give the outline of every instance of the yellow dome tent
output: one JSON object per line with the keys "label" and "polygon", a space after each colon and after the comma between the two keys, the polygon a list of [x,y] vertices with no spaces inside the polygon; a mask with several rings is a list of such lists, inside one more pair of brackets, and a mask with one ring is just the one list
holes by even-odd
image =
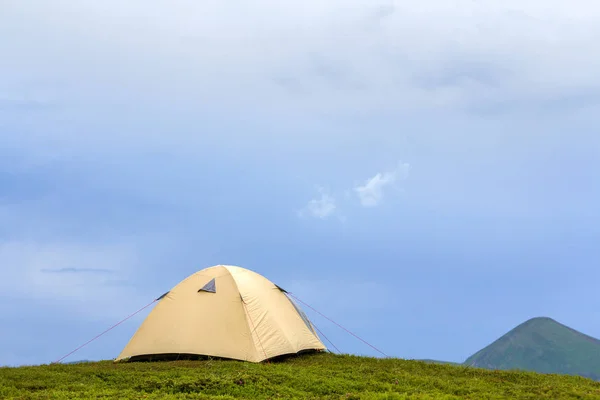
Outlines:
{"label": "yellow dome tent", "polygon": [[164,294],[115,361],[172,358],[182,356],[208,356],[257,362],[280,356],[309,351],[322,351],[326,349],[306,316],[285,291],[264,277],[250,270],[234,266],[218,265],[197,272],[182,281],[169,292]]}

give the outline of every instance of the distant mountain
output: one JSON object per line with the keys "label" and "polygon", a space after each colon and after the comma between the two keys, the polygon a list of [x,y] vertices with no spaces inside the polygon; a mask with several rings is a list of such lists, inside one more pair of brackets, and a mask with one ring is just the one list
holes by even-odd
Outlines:
{"label": "distant mountain", "polygon": [[429,359],[420,359],[414,361],[418,361],[433,364],[456,365],[460,365],[462,364],[453,362],[436,360]]}
{"label": "distant mountain", "polygon": [[511,370],[525,370],[543,373],[550,373],[578,375],[600,381],[600,340],[594,338],[579,332],[547,317],[538,317],[527,321],[510,331],[488,346],[476,353],[465,361],[464,365],[488,369]]}

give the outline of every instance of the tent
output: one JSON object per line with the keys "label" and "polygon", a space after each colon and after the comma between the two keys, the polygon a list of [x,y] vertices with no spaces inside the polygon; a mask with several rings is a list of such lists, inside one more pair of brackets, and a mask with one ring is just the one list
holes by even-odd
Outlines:
{"label": "tent", "polygon": [[259,274],[237,266],[217,265],[197,272],[183,280],[161,298],[115,361],[128,361],[196,356],[207,356],[257,362],[280,356],[310,351],[322,351],[326,349],[316,333],[313,325],[287,292]]}

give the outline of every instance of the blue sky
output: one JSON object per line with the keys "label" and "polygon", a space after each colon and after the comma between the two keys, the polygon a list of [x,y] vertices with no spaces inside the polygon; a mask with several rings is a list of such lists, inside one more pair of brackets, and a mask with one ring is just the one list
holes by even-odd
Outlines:
{"label": "blue sky", "polygon": [[[0,365],[50,363],[162,294],[194,271],[217,264],[236,264],[261,273],[394,357],[461,361],[529,317],[549,316],[593,336],[600,337],[600,315],[596,293],[600,258],[600,56],[596,50],[600,35],[600,5],[590,1],[490,1],[486,2],[429,0],[416,2],[310,1],[294,5],[254,0],[239,5],[214,1],[65,1],[3,1],[0,14],[0,342]],[[147,313],[141,314],[72,356],[69,360],[115,358]],[[344,352],[371,355],[378,353],[306,309],[317,326]]]}

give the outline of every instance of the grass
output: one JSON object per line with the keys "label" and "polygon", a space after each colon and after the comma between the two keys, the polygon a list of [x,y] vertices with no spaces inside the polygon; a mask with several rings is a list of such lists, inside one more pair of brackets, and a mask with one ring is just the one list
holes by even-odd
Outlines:
{"label": "grass", "polygon": [[341,356],[323,353],[292,358],[285,361],[266,364],[255,364],[232,361],[188,361],[137,363],[114,363],[110,361],[65,365],[50,365],[14,368],[0,368],[0,398],[5,399],[281,399],[558,399],[600,398],[600,383],[577,376],[546,375],[524,372],[492,371],[461,366],[445,365],[395,359],[378,359],[353,356]]}

